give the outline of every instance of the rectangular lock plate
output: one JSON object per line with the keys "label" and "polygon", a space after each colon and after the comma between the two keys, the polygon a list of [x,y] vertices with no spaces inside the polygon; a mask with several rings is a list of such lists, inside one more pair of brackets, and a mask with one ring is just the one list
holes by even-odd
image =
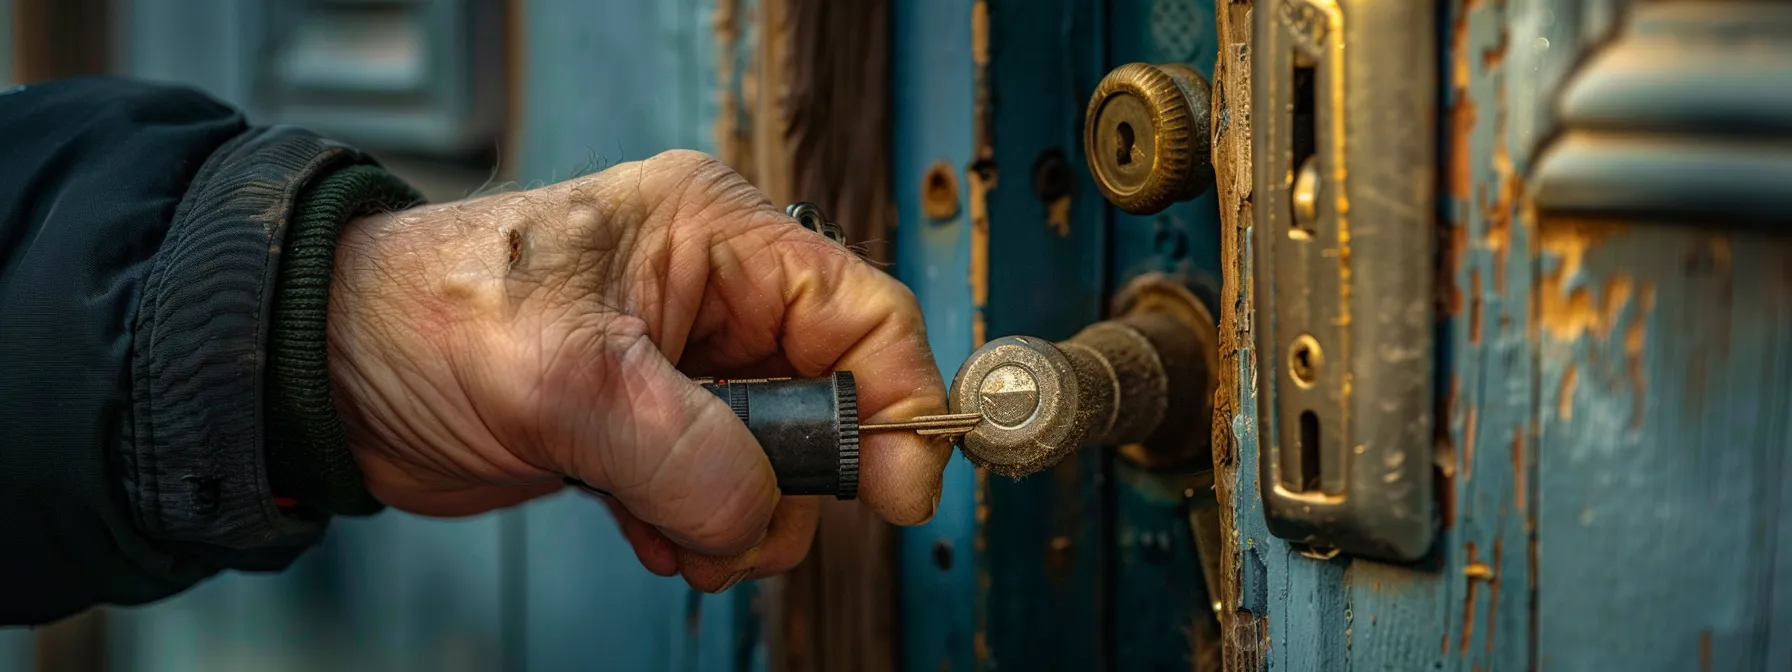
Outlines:
{"label": "rectangular lock plate", "polygon": [[1433,481],[1433,384],[1436,53],[1433,0],[1272,0],[1259,3],[1253,18],[1254,302],[1260,453],[1259,484],[1271,533],[1291,541],[1383,560],[1412,561],[1427,554],[1435,531]]}

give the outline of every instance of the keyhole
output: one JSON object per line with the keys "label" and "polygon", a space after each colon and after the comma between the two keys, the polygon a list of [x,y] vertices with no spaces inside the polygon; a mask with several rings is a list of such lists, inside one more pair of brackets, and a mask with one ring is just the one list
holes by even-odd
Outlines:
{"label": "keyhole", "polygon": [[1296,338],[1289,351],[1288,369],[1295,383],[1303,388],[1310,387],[1317,381],[1323,361],[1323,356],[1318,343],[1312,336],[1304,334]]}
{"label": "keyhole", "polygon": [[1129,122],[1121,122],[1117,127],[1116,132],[1118,136],[1119,142],[1116,152],[1116,161],[1118,165],[1127,165],[1131,163],[1135,145],[1135,138],[1134,131]]}

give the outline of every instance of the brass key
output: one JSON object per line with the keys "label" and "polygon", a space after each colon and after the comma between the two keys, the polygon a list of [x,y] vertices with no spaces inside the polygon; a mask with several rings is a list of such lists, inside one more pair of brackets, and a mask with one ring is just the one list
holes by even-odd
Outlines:
{"label": "brass key", "polygon": [[912,431],[921,436],[959,436],[969,432],[982,420],[982,413],[963,413],[921,416],[905,421],[884,423],[862,424],[858,427],[861,432],[896,431]]}

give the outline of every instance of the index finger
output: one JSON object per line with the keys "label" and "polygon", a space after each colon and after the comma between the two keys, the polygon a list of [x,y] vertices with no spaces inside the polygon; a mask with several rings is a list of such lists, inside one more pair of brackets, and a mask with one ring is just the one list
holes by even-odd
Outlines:
{"label": "index finger", "polygon": [[[767,205],[737,227],[718,226],[710,247],[710,274],[694,319],[683,367],[722,370],[752,367],[789,370],[794,376],[813,377],[838,369],[854,372],[862,422],[883,422],[942,412],[946,409],[945,386],[929,347],[918,301],[906,286],[835,243],[800,226]],[[940,494],[941,475],[953,448],[948,440],[897,432],[861,436],[860,496],[875,513],[896,524],[915,525],[932,518]]]}

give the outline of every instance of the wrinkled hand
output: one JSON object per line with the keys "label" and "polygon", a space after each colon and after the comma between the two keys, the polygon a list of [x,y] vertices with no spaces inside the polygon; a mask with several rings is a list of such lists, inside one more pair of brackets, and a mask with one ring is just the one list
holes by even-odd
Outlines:
{"label": "wrinkled hand", "polygon": [[[390,506],[426,515],[459,516],[509,506],[559,490],[566,474],[614,494],[606,500],[644,566],[659,575],[682,573],[695,588],[718,591],[744,578],[786,571],[806,555],[817,520],[817,498],[780,498],[769,463],[753,437],[722,402],[687,376],[817,376],[833,370],[855,371],[863,419],[870,422],[944,411],[944,386],[929,352],[916,299],[904,286],[828,240],[797,225],[734,172],[702,153],[671,152],[561,184],[359,219],[347,226],[337,252],[328,326],[331,377],[352,450],[373,495]],[[862,448],[861,499],[877,513],[898,525],[925,522],[937,505],[949,444],[907,435],[866,435]]]}

